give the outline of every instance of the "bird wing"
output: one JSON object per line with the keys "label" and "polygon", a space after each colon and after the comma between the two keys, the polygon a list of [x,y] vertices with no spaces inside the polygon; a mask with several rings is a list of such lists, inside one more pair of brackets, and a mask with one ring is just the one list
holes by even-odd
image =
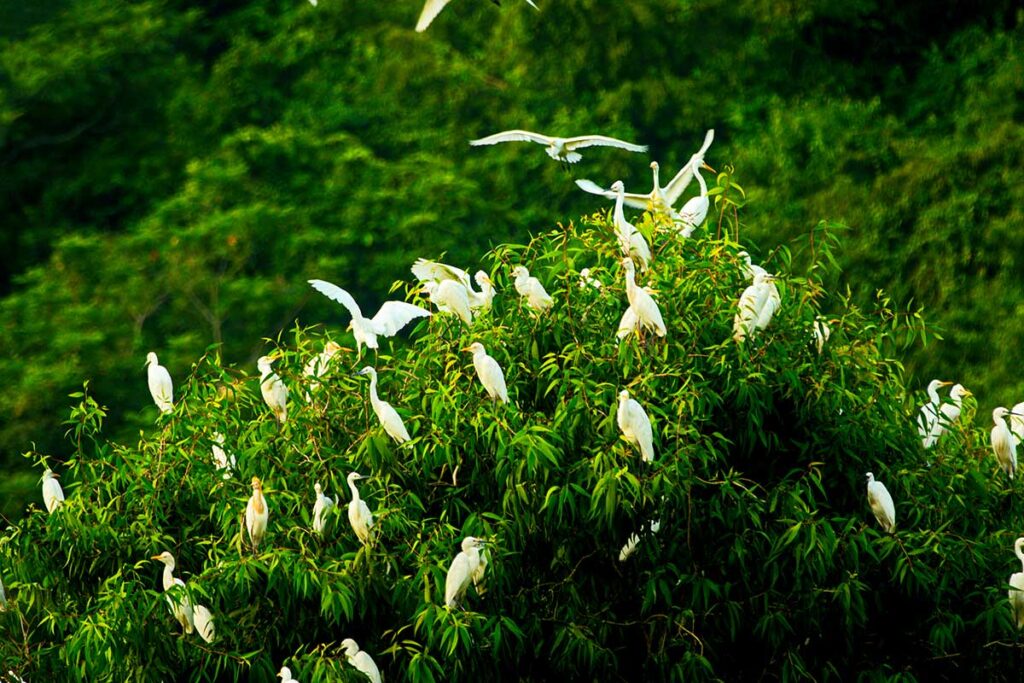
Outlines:
{"label": "bird wing", "polygon": [[713,141],[714,135],[714,129],[709,129],[706,134],[704,143],[698,152],[693,155],[687,163],[663,189],[663,193],[670,206],[674,205],[693,178],[695,164],[698,165],[703,162],[703,157]]}
{"label": "bird wing", "polygon": [[501,143],[515,141],[520,141],[533,142],[544,145],[550,145],[554,139],[545,135],[523,130],[511,130],[498,133],[479,139],[471,140],[469,144],[473,146],[491,145]]}
{"label": "bird wing", "polygon": [[468,558],[464,552],[460,552],[454,559],[451,564],[446,575],[445,592],[445,600],[446,604],[450,604],[462,591],[469,580],[470,570]]}
{"label": "bird wing", "polygon": [[352,296],[345,290],[329,282],[316,279],[308,281],[311,286],[325,296],[332,300],[342,304],[349,312],[354,319],[361,318],[362,316],[360,308]]}
{"label": "bird wing", "polygon": [[426,30],[431,23],[451,0],[427,0],[422,10],[415,29],[418,33]]}
{"label": "bird wing", "polygon": [[360,499],[359,504],[359,512],[361,519],[365,521],[367,529],[371,528],[373,525],[373,516],[366,502]]}
{"label": "bird wing", "polygon": [[376,334],[387,336],[393,336],[415,318],[420,317],[429,317],[431,312],[418,306],[404,302],[394,301],[386,301],[371,321]]}
{"label": "bird wing", "polygon": [[381,676],[378,668],[370,655],[366,652],[361,650],[353,657],[351,662],[354,667],[366,675],[370,679],[371,683],[381,683]]}
{"label": "bird wing", "polygon": [[587,136],[579,136],[565,139],[564,146],[566,150],[573,150],[593,146],[606,146],[619,148],[634,152],[646,152],[649,148],[645,145],[638,145],[602,135],[589,135]]}
{"label": "bird wing", "polygon": [[[575,182],[579,188],[589,193],[598,195],[610,199],[616,199],[616,192],[602,188],[592,181],[585,179],[577,179]],[[623,198],[624,204],[633,208],[646,209],[650,203],[650,196],[634,193],[624,193]]]}
{"label": "bird wing", "polygon": [[468,273],[458,268],[449,265],[420,258],[413,265],[411,270],[420,282],[428,281],[455,280],[468,289],[471,289],[472,285],[470,277]]}

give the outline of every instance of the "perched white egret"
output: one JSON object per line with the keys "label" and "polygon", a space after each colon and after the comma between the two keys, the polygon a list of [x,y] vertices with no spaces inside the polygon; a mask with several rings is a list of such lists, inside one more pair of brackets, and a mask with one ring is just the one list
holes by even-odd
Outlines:
{"label": "perched white egret", "polygon": [[647,151],[647,146],[639,145],[600,135],[591,135],[563,138],[554,137],[522,130],[509,130],[478,139],[470,141],[470,145],[474,146],[491,145],[499,143],[518,141],[523,142],[534,142],[545,146],[547,154],[553,159],[571,164],[579,161],[583,157],[574,150],[595,146],[602,146],[613,147],[640,153]]}
{"label": "perched white egret", "polygon": [[192,633],[194,629],[194,623],[193,608],[183,581],[173,576],[175,565],[175,558],[170,552],[166,551],[150,558],[162,562],[164,566],[162,582],[166,598],[176,619],[181,625],[185,633]]}
{"label": "perched white egret", "polygon": [[[623,562],[629,558],[635,551],[639,543],[640,539],[639,533],[643,533],[643,527],[641,527],[640,532],[634,533],[630,535],[620,551],[619,558],[619,562]],[[649,524],[650,533],[657,533],[660,529],[660,520],[652,520]]]}
{"label": "perched white egret", "polygon": [[423,282],[422,291],[427,294],[430,301],[437,307],[440,312],[454,313],[468,326],[472,324],[473,316],[468,292],[465,286],[455,280],[443,280],[439,282],[431,281]]}
{"label": "perched white egret", "polygon": [[733,338],[737,343],[741,343],[747,338],[766,326],[778,305],[772,303],[771,276],[763,269],[755,270],[754,282],[744,290],[737,304],[737,312],[734,317],[734,331]]}
{"label": "perched white egret", "polygon": [[637,259],[640,265],[641,270],[646,270],[652,257],[650,249],[644,237],[636,227],[625,219],[623,208],[623,196],[624,186],[621,181],[617,181],[611,186],[616,195],[616,201],[613,213],[613,220],[617,241],[624,256]]}
{"label": "perched white egret", "polygon": [[628,306],[620,319],[616,333],[617,341],[623,339],[638,328],[639,319],[635,311],[632,306]]}
{"label": "perched white egret", "polygon": [[289,667],[285,666],[282,666],[277,675],[278,677],[282,679],[282,683],[300,683],[295,679],[293,678]]}
{"label": "perched white egret", "polygon": [[596,290],[601,290],[603,286],[600,280],[599,280],[592,275],[590,268],[584,267],[579,273],[579,286],[581,289],[592,288]]}
{"label": "perched white egret", "polygon": [[60,476],[54,473],[48,467],[42,475],[42,494],[45,506],[50,514],[65,500],[61,485],[56,479]]}
{"label": "perched white egret", "polygon": [[479,560],[476,568],[471,574],[471,579],[475,588],[478,588],[478,592],[482,592],[480,585],[485,576],[487,566],[489,562],[489,552],[485,549],[481,549],[479,555]]}
{"label": "perched white egret", "polygon": [[170,413],[173,408],[173,384],[168,370],[158,362],[157,355],[153,352],[148,352],[146,359],[148,386],[154,402],[162,413]]}
{"label": "perched white egret", "polygon": [[216,469],[221,470],[226,470],[222,475],[223,480],[232,478],[232,472],[237,466],[237,461],[235,455],[224,450],[225,441],[225,437],[218,432],[213,432],[211,439],[211,449]]}
{"label": "perched white egret", "polygon": [[509,402],[508,394],[503,371],[497,361],[486,353],[484,346],[480,342],[475,342],[461,351],[465,352],[471,352],[473,356],[473,362],[478,378],[492,400],[499,400],[505,403]]}
{"label": "perched white egret", "polygon": [[617,423],[622,433],[628,442],[639,447],[644,462],[654,462],[653,432],[650,420],[643,408],[635,399],[630,398],[629,392],[624,389],[619,394],[617,414]]}
{"label": "perched white egret", "polygon": [[347,476],[347,481],[352,497],[348,507],[348,517],[353,530],[362,544],[368,544],[370,539],[370,531],[374,524],[373,516],[366,502],[361,499],[355,482],[359,480],[369,478],[356,472],[352,472]]}
{"label": "perched white egret", "polygon": [[370,375],[370,399],[372,408],[382,426],[387,434],[400,444],[408,442],[411,438],[398,412],[388,403],[380,399],[377,392],[377,373],[373,367],[368,366],[360,370],[356,375]]}
{"label": "perched white egret", "polygon": [[868,502],[875,517],[885,532],[892,533],[895,525],[895,512],[893,500],[883,483],[875,480],[872,472],[866,473]]}
{"label": "perched white egret", "polygon": [[211,613],[205,606],[197,604],[194,609],[194,626],[197,633],[208,643],[212,643],[215,638],[215,631],[213,618]]}
{"label": "perched white egret", "polygon": [[924,448],[930,448],[934,443],[933,434],[938,418],[938,412],[941,399],[938,393],[939,388],[953,383],[934,379],[929,384],[926,391],[930,400],[920,408],[920,414],[918,418],[918,432]]}
{"label": "perched white egret", "polygon": [[262,397],[278,421],[283,424],[287,421],[287,411],[288,389],[281,379],[273,370],[271,366],[273,359],[268,356],[261,356],[256,363],[261,374],[260,381],[260,386]]}
{"label": "perched white egret", "polygon": [[355,641],[351,638],[347,638],[342,641],[341,645],[345,650],[347,660],[353,667],[367,676],[371,683],[382,683],[380,671],[371,656],[366,652],[361,650]]}
{"label": "perched white egret", "polygon": [[1012,480],[1016,471],[1017,463],[1016,449],[1017,443],[1004,418],[1012,413],[1003,407],[997,407],[992,414],[994,426],[991,432],[991,444],[1000,467]]}
{"label": "perched white egret", "polygon": [[[931,429],[924,442],[926,448],[936,443],[942,435],[959,417],[962,411],[962,399],[973,394],[961,384],[955,384],[950,393],[950,403],[944,403],[939,406],[937,416],[932,422]],[[1020,418],[1011,417],[1011,432],[1013,420]]]}
{"label": "perched white egret", "polygon": [[315,381],[323,376],[327,371],[330,363],[334,356],[341,350],[341,346],[333,341],[329,341],[325,345],[323,350],[318,354],[309,360],[304,367],[304,374],[313,380],[309,384],[309,389],[305,396],[307,403],[312,401],[309,391],[316,391],[320,388],[320,383]]}
{"label": "perched white egret", "polygon": [[317,482],[314,487],[316,499],[313,509],[313,531],[319,534],[322,533],[325,525],[325,515],[334,505],[334,501],[323,493],[321,485]]}
{"label": "perched white egret", "polygon": [[821,355],[825,344],[831,336],[831,330],[824,319],[817,315],[813,324],[812,331],[812,340],[815,345],[818,354]]}
{"label": "perched white egret", "polygon": [[357,353],[361,355],[361,349],[364,344],[371,349],[378,349],[377,336],[393,336],[415,318],[431,316],[431,312],[418,306],[400,301],[388,301],[382,304],[376,315],[371,319],[363,317],[359,307],[352,296],[347,291],[327,281],[315,279],[308,281],[315,289],[332,300],[342,304],[351,314],[351,326],[357,345]]}
{"label": "perched white egret", "polygon": [[528,270],[525,266],[519,265],[512,268],[511,273],[514,278],[514,285],[517,292],[526,299],[530,308],[539,313],[543,313],[549,310],[553,304],[552,299],[538,279],[530,275]]}
{"label": "perched white egret", "polygon": [[1022,570],[1014,573],[1010,576],[1009,581],[1010,588],[1008,592],[1009,599],[1013,613],[1016,626],[1018,630],[1024,627],[1024,537],[1018,537],[1014,543],[1014,552],[1018,559],[1020,559],[1022,564]]}
{"label": "perched white egret", "polygon": [[[446,6],[452,0],[427,0],[423,8],[415,29],[418,32],[424,32],[436,17]],[[533,8],[539,10],[536,4],[531,0],[524,0]]]}
{"label": "perched white egret", "polygon": [[446,575],[445,592],[445,603],[447,607],[452,608],[466,591],[473,575],[478,570],[480,562],[480,549],[485,543],[481,540],[470,536],[463,539],[461,546],[461,551],[453,560]]}
{"label": "perched white egret", "polygon": [[1018,443],[1024,442],[1024,401],[1014,405],[1011,411],[1009,426],[1012,433]]}
{"label": "perched white egret", "polygon": [[246,526],[254,551],[256,551],[266,531],[269,514],[269,510],[263,493],[260,478],[253,476],[251,484],[253,492],[247,503],[245,515]]}
{"label": "perched white egret", "polygon": [[622,262],[625,271],[626,291],[630,307],[634,310],[637,317],[637,324],[644,328],[652,330],[660,337],[666,337],[667,331],[659,307],[647,290],[636,285],[635,280],[635,268],[631,259],[627,257]]}
{"label": "perched white egret", "polygon": [[[413,265],[411,269],[419,281],[424,283],[432,281],[438,283],[450,280],[462,285],[466,292],[470,309],[474,310],[490,308],[494,295],[493,283],[485,271],[480,270],[475,273],[472,282],[467,272],[456,267],[441,263],[420,258]],[[473,289],[473,280],[480,288],[479,293]],[[437,303],[432,297],[432,302]]]}
{"label": "perched white egret", "polygon": [[700,173],[701,168],[714,172],[713,168],[708,165],[700,157],[699,161],[692,161],[691,164],[694,176],[698,182],[700,193],[686,202],[677,214],[676,220],[684,225],[679,232],[685,237],[690,237],[694,229],[703,223],[707,215],[709,208],[708,190],[707,185]]}

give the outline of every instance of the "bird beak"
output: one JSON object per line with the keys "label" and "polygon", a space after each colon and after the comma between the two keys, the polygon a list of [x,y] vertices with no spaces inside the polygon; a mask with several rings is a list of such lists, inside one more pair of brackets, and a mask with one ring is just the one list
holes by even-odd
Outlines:
{"label": "bird beak", "polygon": [[706,162],[702,162],[702,163],[701,167],[713,173],[717,172],[714,168],[710,167]]}
{"label": "bird beak", "polygon": [[156,560],[160,559],[159,555],[156,556],[153,556],[149,559]]}
{"label": "bird beak", "polygon": [[461,349],[460,348],[460,352],[470,352],[472,348],[466,347]]}
{"label": "bird beak", "polygon": [[951,381],[942,381],[944,382],[940,382],[939,386],[949,386],[953,384],[953,382]]}

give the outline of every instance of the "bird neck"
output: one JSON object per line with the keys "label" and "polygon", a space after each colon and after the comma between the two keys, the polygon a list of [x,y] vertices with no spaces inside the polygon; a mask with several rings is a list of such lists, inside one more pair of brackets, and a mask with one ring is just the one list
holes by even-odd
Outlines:
{"label": "bird neck", "polygon": [[254,511],[258,514],[262,514],[265,509],[265,504],[263,496],[261,490],[255,490],[252,497],[253,501],[253,507]]}
{"label": "bird neck", "polygon": [[941,400],[938,394],[937,388],[933,388],[929,387],[927,392],[930,399],[931,403],[936,404],[940,403]]}
{"label": "bird neck", "polygon": [[694,171],[694,175],[700,187],[700,196],[705,197],[707,196],[708,190],[706,183],[703,178],[700,172],[700,170],[695,164]]}
{"label": "bird neck", "polygon": [[[614,211],[614,221],[619,224],[625,223],[624,211],[623,207],[624,203],[624,189],[620,187],[616,191],[616,201]],[[654,184],[657,188],[657,183]]]}
{"label": "bird neck", "polygon": [[356,486],[355,481],[350,480],[347,482],[350,489],[351,494],[353,502],[358,502],[360,499],[359,492]]}
{"label": "bird neck", "polygon": [[371,373],[370,378],[370,391],[371,403],[375,404],[379,403],[379,399],[377,391],[377,378],[376,373]]}
{"label": "bird neck", "polygon": [[174,584],[174,579],[173,574],[174,564],[165,564],[163,575],[163,582],[165,590]]}
{"label": "bird neck", "polygon": [[658,193],[661,189],[660,184],[660,167],[656,165],[652,169],[654,194]]}

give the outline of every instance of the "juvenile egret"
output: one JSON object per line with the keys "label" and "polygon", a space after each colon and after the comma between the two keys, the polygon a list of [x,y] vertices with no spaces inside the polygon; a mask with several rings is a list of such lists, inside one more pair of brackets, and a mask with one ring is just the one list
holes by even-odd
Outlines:
{"label": "juvenile egret", "polygon": [[623,208],[623,193],[624,187],[622,181],[617,181],[611,186],[616,195],[616,200],[613,217],[617,241],[624,256],[629,257],[635,257],[639,262],[641,270],[647,270],[651,257],[651,251],[645,239],[636,227],[625,219]]}
{"label": "juvenile egret", "polygon": [[512,268],[511,273],[515,279],[514,284],[516,291],[527,300],[529,307],[535,311],[543,313],[549,310],[553,303],[552,299],[538,279],[530,275],[526,267],[520,265]]}
{"label": "juvenile egret", "polygon": [[286,666],[282,666],[277,675],[278,677],[282,679],[282,683],[300,683],[295,679],[293,678],[290,669]]}
{"label": "juvenile egret", "polygon": [[1022,570],[1011,575],[1009,581],[1010,588],[1008,592],[1009,599],[1013,613],[1016,626],[1018,630],[1024,627],[1024,537],[1018,537],[1014,543],[1014,552],[1018,559],[1020,559],[1022,564]]}
{"label": "juvenile egret", "polygon": [[433,281],[423,282],[422,291],[427,294],[430,301],[437,307],[440,312],[454,313],[468,326],[472,325],[473,315],[467,289],[460,283],[453,280],[443,280],[439,282]]}
{"label": "juvenile egret", "polygon": [[262,489],[262,485],[259,477],[253,477],[251,484],[253,492],[247,503],[245,515],[246,526],[254,551],[256,551],[265,533],[268,521],[269,511]]}
{"label": "juvenile egret", "polygon": [[356,642],[351,638],[347,638],[342,641],[341,645],[345,650],[346,657],[349,664],[367,676],[372,683],[382,683],[380,671],[372,658],[367,652],[360,650]]}
{"label": "juvenile egret", "polygon": [[926,391],[930,401],[920,408],[920,414],[918,417],[918,433],[921,439],[924,448],[930,448],[934,443],[932,436],[936,424],[938,419],[938,412],[941,399],[938,393],[939,388],[953,384],[950,382],[945,382],[934,378],[929,384]]}
{"label": "juvenile egret", "polygon": [[[321,352],[309,360],[304,367],[304,374],[313,380],[320,379],[326,372],[332,359],[341,348],[336,342],[328,341]],[[311,381],[309,385],[309,391],[316,391],[320,388],[320,383],[316,381]],[[310,392],[306,392],[306,402],[311,402]]]}
{"label": "juvenile egret", "polygon": [[351,326],[357,345],[357,353],[361,355],[361,349],[364,344],[371,349],[378,349],[377,336],[393,336],[415,318],[431,316],[431,312],[418,306],[400,301],[386,301],[372,319],[363,317],[359,307],[352,296],[345,290],[327,281],[315,279],[308,281],[315,289],[332,300],[342,304],[351,314]]}
{"label": "juvenile egret", "polygon": [[619,394],[617,414],[617,423],[623,435],[629,443],[639,446],[643,461],[649,463],[654,460],[653,432],[650,420],[643,408],[636,400],[630,398],[628,390],[622,390]]}
{"label": "juvenile egret", "polygon": [[[423,8],[415,29],[418,33],[426,30],[430,24],[451,0],[428,0]],[[533,0],[524,0],[535,9],[539,9]]]}
{"label": "juvenile egret", "polygon": [[[639,533],[643,533],[643,527],[641,527],[640,532],[631,534],[620,551],[619,558],[619,562],[623,562],[629,558],[635,551],[639,543],[640,539]],[[649,524],[650,533],[657,533],[660,529],[660,520],[652,520]]]}
{"label": "juvenile egret", "polygon": [[461,350],[465,352],[471,352],[473,356],[473,362],[478,378],[492,400],[499,400],[505,403],[509,402],[507,389],[503,372],[497,361],[486,353],[484,346],[478,342],[474,342],[469,346]]}
{"label": "juvenile egret", "polygon": [[599,291],[603,287],[601,281],[592,276],[589,268],[583,268],[579,274],[579,287],[583,289],[590,287]]}
{"label": "juvenile egret", "polygon": [[[473,279],[480,288],[479,293],[473,289],[473,284],[467,272],[453,266],[420,258],[413,265],[411,270],[420,282],[434,282],[439,283],[449,280],[460,284],[466,291],[470,310],[476,310],[490,307],[494,296],[493,284],[488,275],[482,270],[476,272]],[[437,303],[432,297],[432,302]]]}
{"label": "juvenile egret", "polygon": [[866,473],[868,502],[875,517],[885,532],[892,533],[895,525],[895,512],[893,500],[883,483],[875,480],[872,472]]}
{"label": "juvenile egret", "polygon": [[410,440],[411,438],[398,412],[388,403],[379,399],[377,391],[377,374],[374,368],[368,366],[360,370],[356,375],[370,375],[370,399],[372,408],[382,426],[387,434],[393,438],[397,443],[402,444]]}
{"label": "juvenile egret", "polygon": [[148,352],[146,359],[148,386],[153,400],[162,413],[170,413],[173,408],[173,384],[168,370],[158,362],[157,355],[153,352]]}
{"label": "juvenile egret", "polygon": [[[962,399],[973,394],[961,384],[955,384],[950,393],[950,403],[944,403],[939,406],[938,413],[926,440],[925,447],[929,447],[938,441],[941,436],[959,417],[962,411]],[[1014,419],[1020,419],[1011,416],[1011,432]]]}
{"label": "juvenile egret", "polygon": [[194,626],[197,633],[208,643],[212,643],[215,638],[215,629],[212,614],[205,606],[197,604],[194,609]]}
{"label": "juvenile egret", "polygon": [[824,319],[819,316],[815,318],[812,330],[812,339],[819,355],[823,352],[824,346],[831,334],[831,330]]}
{"label": "juvenile egret", "polygon": [[453,560],[447,572],[445,587],[445,603],[448,608],[454,607],[456,602],[461,598],[467,589],[473,575],[478,569],[480,562],[480,549],[484,543],[480,540],[473,537],[465,537],[461,544],[461,551]]}
{"label": "juvenile egret", "polygon": [[212,440],[211,449],[216,469],[221,470],[228,470],[222,474],[222,479],[230,479],[232,476],[232,472],[237,465],[235,454],[226,452],[223,447],[225,443],[225,437],[218,432],[213,432],[211,439]]}
{"label": "juvenile egret", "polygon": [[42,477],[42,493],[45,506],[50,514],[65,500],[62,488],[56,478],[60,476],[52,472],[48,467],[45,471]]}
{"label": "juvenile egret", "polygon": [[359,480],[369,478],[356,472],[352,472],[347,476],[347,481],[352,497],[348,507],[348,517],[353,530],[362,544],[368,544],[370,539],[370,531],[374,523],[372,514],[367,505],[361,498],[355,482]]}
{"label": "juvenile egret", "polygon": [[334,501],[329,497],[324,494],[320,483],[315,483],[314,489],[316,496],[316,500],[313,510],[313,531],[319,534],[322,533],[325,525],[325,520],[324,516],[334,505]]}
{"label": "juvenile egret", "polygon": [[743,292],[737,304],[737,312],[734,317],[733,338],[737,343],[743,342],[748,336],[752,336],[757,330],[762,328],[761,323],[764,310],[768,310],[766,325],[774,311],[774,305],[769,303],[772,293],[769,286],[771,277],[763,268],[755,271],[753,284],[749,285]]}
{"label": "juvenile egret", "polygon": [[1005,421],[1005,416],[1014,414],[1003,407],[997,407],[992,414],[994,426],[991,432],[991,444],[1000,467],[1012,480],[1016,471],[1017,463],[1016,448],[1017,442]]}
{"label": "juvenile egret", "polygon": [[183,581],[173,576],[173,571],[175,567],[175,558],[170,552],[166,551],[150,558],[162,562],[164,566],[162,582],[166,598],[176,619],[181,625],[185,633],[192,633],[194,629],[194,623],[193,608]]}
{"label": "juvenile egret", "polygon": [[595,146],[604,146],[620,148],[628,151],[641,153],[647,151],[647,146],[639,145],[600,135],[591,135],[566,138],[558,138],[522,130],[510,130],[491,135],[483,138],[470,141],[470,145],[478,146],[517,141],[538,143],[545,146],[547,154],[553,159],[571,164],[579,161],[583,157],[574,150]]}
{"label": "juvenile egret", "polygon": [[261,356],[256,363],[261,374],[260,383],[261,393],[265,402],[271,409],[278,422],[284,424],[287,420],[287,409],[288,389],[278,375],[272,370],[271,365],[273,361],[269,356]]}
{"label": "juvenile egret", "polygon": [[629,304],[636,314],[639,326],[652,330],[660,337],[666,337],[667,331],[659,307],[647,290],[636,285],[635,280],[635,268],[631,259],[627,257],[621,261],[625,271],[626,291]]}

